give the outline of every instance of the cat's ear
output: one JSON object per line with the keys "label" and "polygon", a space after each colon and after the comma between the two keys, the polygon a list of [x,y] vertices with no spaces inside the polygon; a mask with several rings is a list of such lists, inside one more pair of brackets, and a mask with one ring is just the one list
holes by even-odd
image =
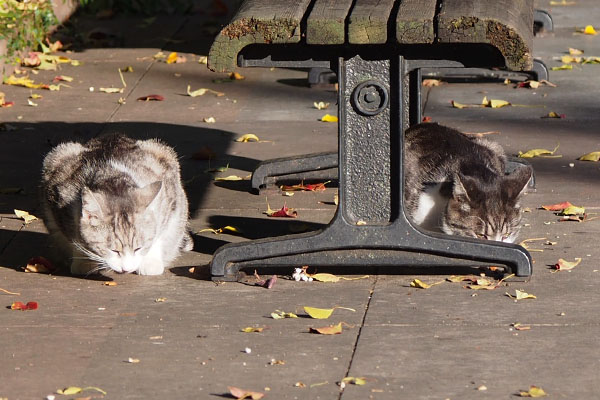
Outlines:
{"label": "cat's ear", "polygon": [[95,193],[85,186],[82,191],[82,220],[87,223],[93,226],[99,225],[101,220],[104,216],[103,208],[105,208],[105,199],[103,195],[99,193]]}
{"label": "cat's ear", "polygon": [[525,191],[528,183],[531,178],[533,171],[531,166],[527,165],[523,165],[516,169],[505,178],[506,185],[505,185],[507,193],[508,198],[517,201],[522,195]]}
{"label": "cat's ear", "polygon": [[453,192],[453,196],[455,200],[464,200],[469,201],[473,198],[476,193],[478,189],[478,184],[477,180],[473,177],[459,173],[455,174],[454,181]]}
{"label": "cat's ear", "polygon": [[156,181],[141,188],[137,189],[135,193],[137,202],[138,205],[143,208],[147,208],[158,195],[162,187],[162,181]]}

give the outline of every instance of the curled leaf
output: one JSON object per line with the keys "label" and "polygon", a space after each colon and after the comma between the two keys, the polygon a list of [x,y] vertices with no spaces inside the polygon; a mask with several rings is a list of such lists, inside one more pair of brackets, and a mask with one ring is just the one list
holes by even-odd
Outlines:
{"label": "curled leaf", "polygon": [[299,317],[295,314],[290,312],[285,312],[280,310],[276,310],[276,311],[270,314],[270,316],[274,319],[296,318],[298,318]]}
{"label": "curled leaf", "polygon": [[224,96],[226,94],[225,93],[206,88],[202,88],[192,91],[190,85],[188,85],[187,88],[187,93],[190,97],[194,97],[201,96],[207,93],[213,94],[214,95],[218,97]]}
{"label": "curled leaf", "polygon": [[15,209],[14,208],[14,212],[17,217],[24,220],[26,225],[33,221],[39,219],[37,217],[31,214],[30,214],[26,211]]}
{"label": "curled leaf", "polygon": [[251,391],[230,386],[228,388],[232,396],[237,399],[246,399],[259,400],[263,398],[265,393]]}
{"label": "curled leaf", "polygon": [[245,78],[245,77],[237,72],[231,72],[229,75],[229,79],[234,80],[244,80]]}
{"label": "curled leaf", "polygon": [[244,142],[242,143],[251,142],[259,142],[259,138],[255,134],[249,133],[248,134],[244,134],[244,135],[234,140],[237,142]]}
{"label": "curled leaf", "polygon": [[514,296],[508,293],[505,293],[505,295],[516,300],[530,299],[534,299],[538,298],[534,295],[520,290],[515,290],[515,294]]}
{"label": "curled leaf", "polygon": [[544,205],[540,208],[551,211],[560,211],[569,207],[573,205],[570,202],[566,201],[560,203],[549,205]]}
{"label": "curled leaf", "polygon": [[573,68],[574,67],[570,64],[562,64],[564,65],[552,67],[551,70],[555,71],[564,70],[572,70]]}
{"label": "curled leaf", "polygon": [[596,35],[597,33],[593,26],[592,25],[588,25],[583,29],[583,33],[589,35]]}
{"label": "curled leaf", "polygon": [[546,115],[542,116],[542,118],[551,118],[562,119],[566,118],[566,114],[559,114],[553,111],[551,111]]}
{"label": "curled leaf", "polygon": [[547,396],[547,393],[540,387],[539,387],[532,385],[528,391],[520,391],[519,394],[520,397],[526,397],[537,398]]}
{"label": "curled leaf", "polygon": [[144,96],[137,98],[137,101],[146,101],[144,102],[153,101],[164,101],[165,98],[163,96],[156,94],[152,94],[150,95]]}
{"label": "curled leaf", "polygon": [[341,334],[343,329],[342,327],[342,323],[341,322],[337,324],[319,328],[309,328],[309,332],[312,333],[316,333],[320,334],[327,335]]}
{"label": "curled leaf", "polygon": [[106,93],[122,93],[124,92],[124,88],[105,88],[101,87],[100,89],[99,87],[99,91]]}
{"label": "curled leaf", "polygon": [[321,101],[319,102],[314,102],[313,104],[315,108],[319,110],[326,109],[329,107],[330,103],[326,103],[326,102]]}
{"label": "curled leaf", "polygon": [[589,161],[598,162],[600,159],[600,151],[597,151],[589,153],[583,155],[576,159],[578,160],[585,161]]}
{"label": "curled leaf", "polygon": [[553,267],[557,270],[571,270],[577,266],[582,260],[582,258],[575,258],[575,262],[569,262],[561,258],[558,261]]}
{"label": "curled leaf", "polygon": [[259,333],[263,331],[264,329],[264,327],[246,327],[241,329],[241,331],[245,333]]}
{"label": "curled leaf", "polygon": [[440,281],[430,284],[428,284],[418,279],[414,279],[410,284],[411,287],[426,289],[427,289],[433,286],[440,284],[444,282],[444,280]]}
{"label": "curled leaf", "polygon": [[365,378],[361,377],[346,377],[342,379],[342,382],[346,383],[350,383],[352,384],[361,386],[366,384],[367,382]]}
{"label": "curled leaf", "polygon": [[12,303],[10,308],[13,310],[19,310],[23,311],[32,310],[36,310],[38,307],[38,303],[33,301],[29,302],[26,303],[26,304],[19,301]]}
{"label": "curled leaf", "polygon": [[270,217],[280,217],[295,218],[297,217],[297,213],[295,210],[288,208],[286,204],[284,203],[283,207],[279,210],[276,211],[271,209],[268,203],[267,204],[267,209],[265,212],[266,215]]}
{"label": "curled leaf", "polygon": [[43,257],[39,256],[37,257],[33,257],[28,260],[27,265],[23,268],[24,272],[40,273],[44,273],[48,274],[53,272],[57,269],[50,261]]}
{"label": "curled leaf", "polygon": [[214,117],[207,117],[203,118],[203,120],[205,123],[216,123],[216,121]]}
{"label": "curled leaf", "polygon": [[243,180],[243,178],[239,176],[233,175],[228,175],[230,176],[222,177],[217,177],[213,179],[216,181],[239,181]]}
{"label": "curled leaf", "polygon": [[320,120],[324,122],[338,122],[338,117],[333,115],[327,114],[325,114]]}
{"label": "curled leaf", "polygon": [[[518,157],[523,158],[543,157],[547,157],[555,155],[554,154],[557,150],[559,148],[559,144],[557,144],[557,145],[552,151],[545,149],[536,149],[528,150],[528,151],[524,153],[520,151],[519,150]],[[563,157],[559,155],[557,156],[553,156],[555,157]]]}
{"label": "curled leaf", "polygon": [[80,393],[84,391],[91,390],[96,391],[104,395],[108,394],[105,391],[97,387],[87,387],[83,388],[72,386],[61,389],[60,389],[55,392],[58,394],[67,395],[71,395]]}
{"label": "curled leaf", "polygon": [[425,79],[422,81],[422,85],[425,87],[431,87],[440,86],[442,83],[442,81],[437,79]]}

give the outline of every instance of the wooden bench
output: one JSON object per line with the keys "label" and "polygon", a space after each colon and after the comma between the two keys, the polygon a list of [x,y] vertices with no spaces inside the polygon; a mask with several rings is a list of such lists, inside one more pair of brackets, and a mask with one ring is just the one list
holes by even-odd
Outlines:
{"label": "wooden bench", "polygon": [[[237,279],[241,267],[310,265],[354,267],[377,266],[443,266],[448,265],[501,264],[518,276],[531,276],[531,257],[526,250],[517,245],[463,238],[424,232],[412,225],[405,215],[403,205],[403,130],[410,125],[420,122],[420,100],[421,70],[425,68],[496,68],[514,71],[532,70],[533,0],[502,0],[486,1],[464,0],[345,0],[289,0],[283,1],[245,0],[230,24],[224,27],[213,43],[208,58],[209,69],[220,72],[230,71],[236,66],[330,68],[337,71],[339,83],[338,95],[339,135],[338,159],[339,171],[339,205],[334,218],[324,229],[313,232],[225,245],[216,251],[211,262],[211,273],[214,279]],[[324,154],[298,159],[298,173],[308,164],[312,167]]]}

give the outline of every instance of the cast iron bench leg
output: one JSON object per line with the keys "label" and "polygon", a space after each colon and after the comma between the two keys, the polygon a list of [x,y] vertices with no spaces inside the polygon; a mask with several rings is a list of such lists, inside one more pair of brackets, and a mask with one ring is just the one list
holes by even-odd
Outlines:
{"label": "cast iron bench leg", "polygon": [[236,280],[241,266],[255,265],[266,266],[275,265],[298,266],[306,264],[311,255],[318,254],[312,265],[359,266],[393,265],[397,266],[450,265],[489,263],[505,265],[518,276],[530,276],[532,271],[530,254],[519,245],[441,235],[427,234],[412,226],[405,215],[403,205],[403,124],[406,90],[403,79],[407,74],[403,59],[366,61],[357,56],[349,60],[339,59],[339,72],[340,82],[338,94],[339,104],[339,207],[333,219],[327,227],[315,232],[224,245],[216,251],[211,262],[211,274],[215,280]]}

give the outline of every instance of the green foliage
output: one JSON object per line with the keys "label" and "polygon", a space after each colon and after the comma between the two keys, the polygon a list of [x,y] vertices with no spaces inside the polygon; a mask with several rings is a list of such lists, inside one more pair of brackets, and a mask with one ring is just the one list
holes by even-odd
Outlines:
{"label": "green foliage", "polygon": [[51,0],[30,0],[26,2],[17,0],[0,0],[0,39],[5,39],[7,42],[7,54],[3,56],[10,61],[15,61],[21,51],[28,48],[36,48],[46,37],[51,27],[57,24],[58,22],[53,12]]}

